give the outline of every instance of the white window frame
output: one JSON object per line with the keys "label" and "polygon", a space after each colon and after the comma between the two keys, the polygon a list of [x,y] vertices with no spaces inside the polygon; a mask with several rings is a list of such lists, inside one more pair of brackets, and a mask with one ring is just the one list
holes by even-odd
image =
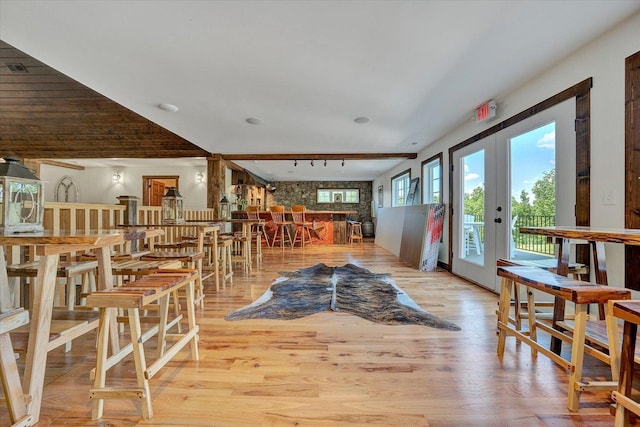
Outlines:
{"label": "white window frame", "polygon": [[426,160],[422,163],[422,175],[423,179],[422,198],[422,203],[426,204],[435,203],[442,203],[442,153],[441,153]]}
{"label": "white window frame", "polygon": [[317,189],[317,203],[321,204],[326,203],[358,204],[360,191],[359,189]]}
{"label": "white window frame", "polygon": [[411,175],[411,170],[409,169],[391,178],[392,202],[392,207],[399,206],[404,206],[407,198],[410,187]]}

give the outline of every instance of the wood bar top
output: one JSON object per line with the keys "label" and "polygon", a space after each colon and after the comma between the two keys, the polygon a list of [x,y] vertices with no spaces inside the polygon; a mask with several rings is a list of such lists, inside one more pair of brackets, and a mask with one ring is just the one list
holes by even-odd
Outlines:
{"label": "wood bar top", "polygon": [[497,275],[550,294],[568,301],[578,304],[603,303],[616,299],[623,300],[632,298],[629,290],[582,281],[570,279],[566,277],[558,275],[547,270],[536,267],[526,266],[497,266]]}
{"label": "wood bar top", "polygon": [[102,230],[98,231],[90,230],[80,230],[78,231],[49,231],[26,233],[0,233],[0,244],[5,245],[28,245],[32,244],[37,245],[92,245],[97,246],[114,245],[123,243],[125,239],[125,233],[118,230]]}
{"label": "wood bar top", "polygon": [[613,301],[613,315],[618,318],[635,324],[640,325],[640,301],[636,300],[628,300],[624,301]]}
{"label": "wood bar top", "polygon": [[[355,214],[359,213],[355,210],[305,210],[304,213],[313,215],[314,214],[340,214],[342,215]],[[268,213],[271,211],[260,211],[257,213],[263,214]],[[235,212],[242,213],[246,213],[246,211],[233,211]],[[286,210],[285,213],[289,213],[290,215],[291,211],[290,210]]]}
{"label": "wood bar top", "polygon": [[618,243],[630,245],[640,245],[640,229],[623,229],[594,227],[576,226],[552,226],[548,227],[519,227],[520,233],[553,237],[584,240],[590,241],[603,242]]}

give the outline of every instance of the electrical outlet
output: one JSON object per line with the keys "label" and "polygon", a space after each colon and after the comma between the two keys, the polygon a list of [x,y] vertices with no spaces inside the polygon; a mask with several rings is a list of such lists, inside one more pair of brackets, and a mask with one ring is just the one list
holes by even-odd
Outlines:
{"label": "electrical outlet", "polygon": [[610,190],[605,190],[603,193],[603,205],[616,205],[617,202],[616,197],[615,190],[609,189]]}

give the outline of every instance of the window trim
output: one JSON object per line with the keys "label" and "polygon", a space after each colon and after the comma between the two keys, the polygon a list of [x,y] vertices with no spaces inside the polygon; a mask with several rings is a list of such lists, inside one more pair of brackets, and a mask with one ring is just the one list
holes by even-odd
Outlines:
{"label": "window trim", "polygon": [[391,177],[391,207],[401,206],[405,205],[398,205],[398,198],[396,192],[396,187],[394,184],[395,181],[404,176],[408,174],[407,184],[408,184],[406,189],[407,193],[404,197],[408,196],[409,187],[411,180],[411,168],[407,169],[402,172]]}
{"label": "window trim", "polygon": [[[437,203],[443,203],[443,181],[444,177],[443,170],[443,152],[441,152],[421,162],[422,191],[421,200],[422,204]],[[438,161],[438,165],[440,169],[440,173],[439,184],[438,192],[440,196],[440,202],[433,202],[431,199],[434,192],[432,186],[433,181],[432,176],[426,177],[424,173],[425,171],[425,166],[431,163],[436,163],[434,162]],[[430,200],[427,202],[425,199],[430,195]]]}
{"label": "window trim", "polygon": [[[316,191],[316,203],[321,204],[330,204],[334,203],[347,204],[360,204],[360,189],[356,188],[317,188]],[[320,193],[328,193],[328,200],[320,200]],[[356,200],[349,200],[348,194],[353,193],[356,195]]]}

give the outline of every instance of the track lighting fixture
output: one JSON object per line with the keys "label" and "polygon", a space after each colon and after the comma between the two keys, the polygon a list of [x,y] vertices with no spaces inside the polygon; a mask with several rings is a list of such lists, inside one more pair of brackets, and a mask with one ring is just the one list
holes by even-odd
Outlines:
{"label": "track lighting fixture", "polygon": [[312,159],[310,163],[312,167],[314,166],[314,162]]}
{"label": "track lighting fixture", "polygon": [[327,164],[327,160],[324,160],[324,165],[326,168]]}
{"label": "track lighting fixture", "polygon": [[297,167],[297,160],[294,160],[294,167]]}
{"label": "track lighting fixture", "polygon": [[342,167],[344,167],[345,163],[344,158],[342,161]]}

